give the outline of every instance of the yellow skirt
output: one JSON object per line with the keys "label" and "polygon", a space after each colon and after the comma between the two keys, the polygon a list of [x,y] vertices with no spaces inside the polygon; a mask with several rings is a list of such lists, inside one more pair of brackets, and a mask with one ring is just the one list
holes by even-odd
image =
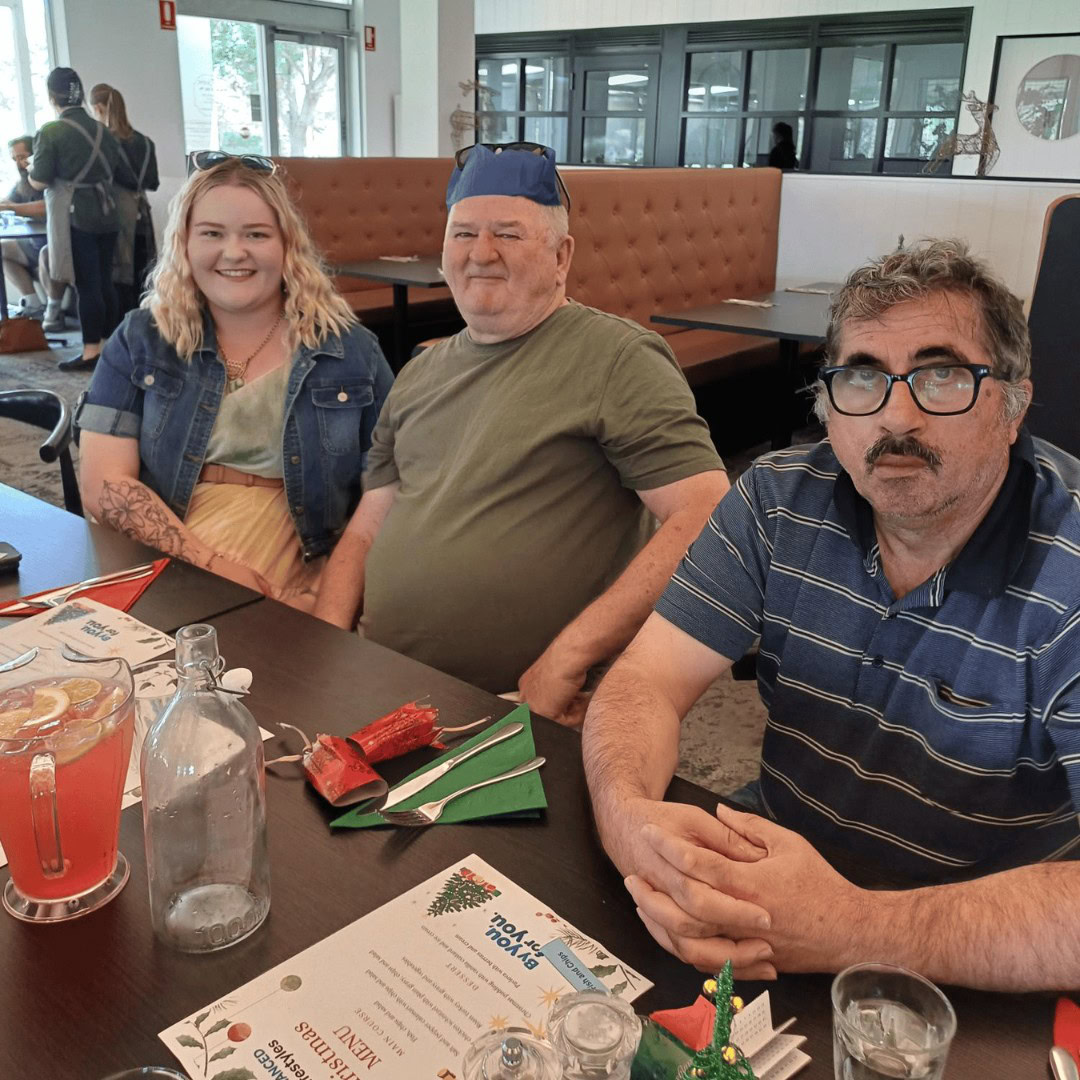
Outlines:
{"label": "yellow skirt", "polygon": [[264,577],[272,585],[274,598],[306,611],[313,610],[325,557],[304,563],[300,543],[290,516],[283,487],[279,488],[201,482],[196,485],[184,523],[200,541],[229,559],[245,565]]}

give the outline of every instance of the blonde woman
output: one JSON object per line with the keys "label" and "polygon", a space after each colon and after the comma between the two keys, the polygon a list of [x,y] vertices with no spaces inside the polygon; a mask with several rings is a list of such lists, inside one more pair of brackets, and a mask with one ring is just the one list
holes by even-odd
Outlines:
{"label": "blonde woman", "polygon": [[322,269],[309,237],[270,159],[208,151],[191,156],[195,171],[173,201],[160,257],[140,309],[130,313],[106,346],[76,420],[81,430],[81,484],[84,504],[97,519],[157,549],[304,608],[312,606],[324,556],[332,547],[360,496],[360,477],[377,416],[393,379],[373,334],[361,327]]}
{"label": "blonde woman", "polygon": [[113,276],[121,314],[137,306],[145,282],[146,274],[156,255],[152,218],[145,192],[158,190],[159,180],[155,146],[152,140],[133,128],[128,118],[123,95],[109,84],[99,83],[90,90],[89,102],[95,116],[114,136],[118,151],[136,180],[137,188],[131,191],[117,186],[115,193],[120,224],[113,264]]}

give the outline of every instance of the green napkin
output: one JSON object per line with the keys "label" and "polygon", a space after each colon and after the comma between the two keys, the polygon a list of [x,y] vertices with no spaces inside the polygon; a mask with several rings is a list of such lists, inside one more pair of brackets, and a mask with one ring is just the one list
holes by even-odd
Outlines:
{"label": "green napkin", "polygon": [[[535,748],[531,727],[531,718],[527,705],[521,705],[508,715],[404,779],[409,780],[437,766],[451,756],[475,745],[489,735],[515,721],[524,724],[524,731],[484,751],[448,772],[439,779],[392,809],[407,810],[444,797],[469,785],[505,772],[535,756]],[[547,806],[539,769],[524,775],[488,786],[460,797],[448,804],[438,823],[454,823],[498,816],[539,817],[539,811]],[[355,808],[331,822],[331,827],[364,828],[390,824],[378,813],[365,813]]]}

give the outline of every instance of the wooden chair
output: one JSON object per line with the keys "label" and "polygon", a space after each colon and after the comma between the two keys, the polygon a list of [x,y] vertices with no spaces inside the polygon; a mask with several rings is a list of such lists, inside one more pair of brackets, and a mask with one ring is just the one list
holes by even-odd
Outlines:
{"label": "wooden chair", "polygon": [[1080,458],[1080,321],[1077,313],[1080,276],[1080,194],[1064,195],[1051,203],[1046,212],[1042,248],[1029,317],[1029,328],[1031,336],[1034,398],[1026,421],[1029,431]]}
{"label": "wooden chair", "polygon": [[40,459],[48,465],[59,460],[65,507],[70,512],[83,517],[82,503],[70,451],[72,432],[72,412],[66,401],[55,393],[45,390],[13,390],[0,392],[0,417],[12,419],[44,429],[51,432],[39,448]]}

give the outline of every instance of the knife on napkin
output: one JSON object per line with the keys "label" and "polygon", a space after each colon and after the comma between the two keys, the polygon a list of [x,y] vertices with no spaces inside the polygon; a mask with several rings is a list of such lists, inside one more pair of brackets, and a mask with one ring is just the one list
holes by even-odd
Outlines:
{"label": "knife on napkin", "polygon": [[396,787],[390,792],[386,802],[379,808],[380,812],[394,807],[429,786],[458,765],[489,748],[520,733],[524,728],[520,722],[514,722],[503,727],[472,747],[450,757],[439,765]]}

